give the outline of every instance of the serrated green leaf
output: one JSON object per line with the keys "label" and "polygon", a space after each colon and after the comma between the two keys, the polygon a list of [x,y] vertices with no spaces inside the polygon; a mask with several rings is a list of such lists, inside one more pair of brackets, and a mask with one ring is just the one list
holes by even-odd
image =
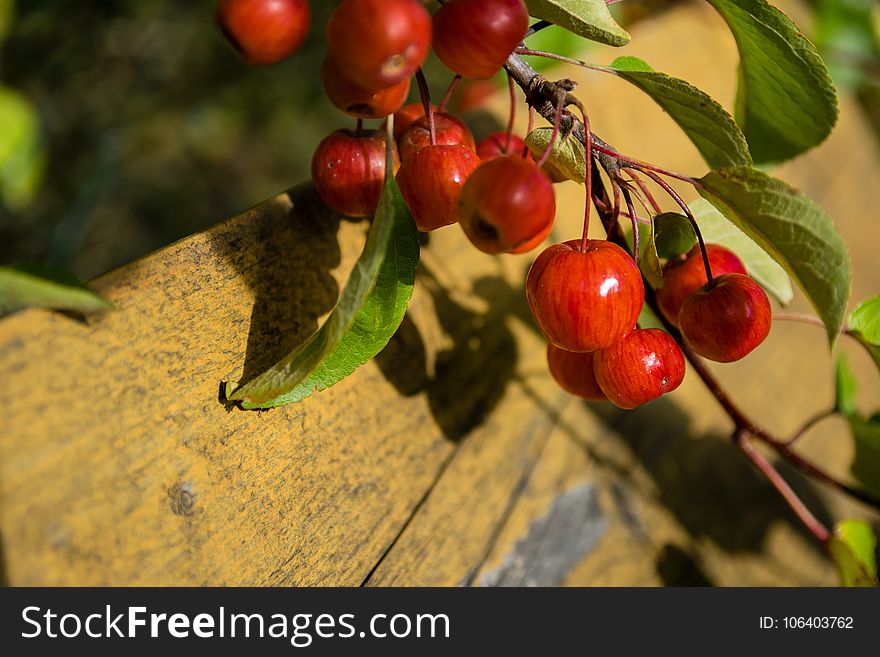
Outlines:
{"label": "serrated green leaf", "polygon": [[711,172],[700,180],[699,193],[778,262],[802,289],[825,324],[830,344],[834,344],[844,322],[851,285],[851,266],[846,245],[823,209],[805,195],[781,181],[751,167],[735,167]]}
{"label": "serrated green leaf", "polygon": [[876,495],[880,495],[880,419],[874,418],[866,420],[857,415],[850,415],[848,418],[855,445],[855,452],[851,469],[852,473],[865,489]]}
{"label": "serrated green leaf", "polygon": [[113,309],[113,305],[70,274],[62,270],[42,265],[22,265],[11,267],[0,267],[0,314],[28,307],[35,307],[91,313]]}
{"label": "serrated green leaf", "polygon": [[[571,135],[568,135],[564,138],[558,138],[543,168],[554,182],[559,182],[565,180],[572,180],[581,184],[585,183],[585,154],[586,150],[583,143]],[[524,141],[536,159],[545,151],[549,144],[553,132],[552,128],[545,127],[536,129],[527,135]]]}
{"label": "serrated green leaf", "polygon": [[0,197],[7,206],[14,210],[21,210],[31,202],[42,179],[46,161],[46,152],[42,141],[40,126],[36,110],[30,102],[16,91],[0,87]]}
{"label": "serrated green leaf", "polygon": [[709,202],[701,198],[692,202],[690,206],[706,242],[719,244],[728,248],[740,258],[751,276],[760,283],[765,290],[784,306],[791,302],[794,294],[790,277],[782,267],[763,249],[751,238],[730,221]]}
{"label": "serrated green leaf", "polygon": [[227,385],[227,398],[231,401],[239,401],[244,409],[269,408],[303,400],[314,392],[330,387],[370,360],[384,348],[402,321],[412,293],[419,256],[419,247],[417,230],[389,167],[386,173],[386,183],[363,251],[351,274],[336,306],[322,326],[304,343],[281,361],[262,374],[234,391]]}
{"label": "serrated green leaf", "polygon": [[858,383],[848,364],[845,355],[841,352],[837,358],[836,366],[835,383],[836,396],[835,407],[836,412],[849,416],[857,412],[855,401],[858,388]]}
{"label": "serrated green leaf", "polygon": [[791,158],[821,143],[829,134],[837,121],[838,113],[837,97],[828,69],[816,49],[800,32],[797,27],[786,15],[764,0],[709,0],[726,21],[736,40],[740,55],[740,85],[738,89],[736,118],[743,130],[756,163],[761,164],[780,162]]}
{"label": "serrated green leaf", "polygon": [[877,570],[875,553],[877,542],[873,529],[869,523],[863,520],[847,520],[837,523],[828,544],[830,553],[840,573],[842,586],[853,587],[877,586]]}
{"label": "serrated green leaf", "polygon": [[714,99],[686,81],[655,71],[644,61],[635,57],[618,57],[610,66],[602,68],[632,83],[650,96],[681,128],[697,148],[711,168],[753,164],[749,147],[741,130],[729,113]]}
{"label": "serrated green leaf", "polygon": [[851,313],[847,322],[850,333],[864,346],[873,359],[877,367],[880,368],[880,294],[862,302]]}
{"label": "serrated green leaf", "polygon": [[526,4],[531,16],[556,24],[582,37],[612,46],[623,46],[629,43],[631,37],[613,18],[604,0],[526,0]]}
{"label": "serrated green leaf", "polygon": [[697,237],[689,218],[679,213],[668,212],[657,215],[654,219],[655,243],[658,256],[664,259],[669,259],[678,257],[689,252],[697,242]]}
{"label": "serrated green leaf", "polygon": [[662,266],[659,258],[655,241],[655,231],[653,222],[644,228],[648,229],[644,231],[646,239],[641,239],[639,259],[639,266],[643,274],[654,289],[662,288],[663,284]]}

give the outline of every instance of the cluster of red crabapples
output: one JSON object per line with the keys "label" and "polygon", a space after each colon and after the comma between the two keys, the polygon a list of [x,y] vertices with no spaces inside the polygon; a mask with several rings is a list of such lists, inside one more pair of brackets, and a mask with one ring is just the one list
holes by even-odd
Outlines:
{"label": "cluster of red crabapples", "polygon": [[[327,26],[327,56],[320,75],[328,97],[340,110],[359,120],[357,130],[337,130],[320,142],[312,159],[312,178],[318,194],[330,208],[350,216],[370,216],[378,206],[385,175],[386,131],[361,129],[361,120],[394,117],[393,169],[402,194],[420,231],[429,231],[457,222],[477,249],[491,254],[528,252],[544,242],[555,218],[555,196],[550,178],[532,159],[522,140],[509,131],[490,134],[478,143],[462,120],[431,104],[420,68],[431,47],[443,63],[461,77],[483,79],[497,73],[528,32],[528,12],[523,0],[448,0],[432,17],[419,0],[340,0]],[[662,330],[636,327],[646,294],[639,266],[627,252],[609,241],[584,238],[550,246],[539,255],[528,273],[525,292],[534,317],[549,342],[547,355],[551,373],[564,390],[592,401],[607,400],[622,408],[634,408],[678,387],[685,374],[685,358],[674,338]],[[711,244],[665,264],[663,287],[656,292],[659,309],[698,355],[725,363],[743,358],[767,337],[770,327],[770,304],[762,288],[748,276],[739,257],[723,247]],[[283,60],[300,47],[308,31],[310,16],[307,0],[219,0],[217,18],[223,32],[247,62],[267,65]],[[422,102],[405,105],[414,74],[419,79]]]}

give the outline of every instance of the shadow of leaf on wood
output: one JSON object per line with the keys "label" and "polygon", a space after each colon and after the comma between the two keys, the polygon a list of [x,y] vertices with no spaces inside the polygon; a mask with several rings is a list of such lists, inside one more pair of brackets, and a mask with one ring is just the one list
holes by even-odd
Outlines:
{"label": "shadow of leaf on wood", "polygon": [[340,289],[330,271],[340,264],[341,256],[337,236],[342,217],[327,208],[320,200],[311,184],[303,184],[287,193],[293,207],[288,210],[279,205],[261,211],[245,222],[234,222],[235,232],[219,232],[214,246],[221,250],[252,290],[254,298],[241,384],[246,383],[282,359],[318,328],[318,318],[335,307]]}
{"label": "shadow of leaf on wood", "polygon": [[[684,529],[695,539],[706,537],[729,553],[761,552],[770,527],[778,521],[788,522],[807,539],[805,543],[820,553],[823,549],[797,520],[769,482],[761,476],[727,436],[711,433],[697,436],[690,425],[690,418],[671,397],[664,397],[635,410],[622,412],[607,405],[589,404],[589,408],[620,438],[655,483],[657,499],[673,513]],[[830,514],[812,482],[787,467],[782,473],[821,522],[831,524]]]}
{"label": "shadow of leaf on wood", "polygon": [[419,281],[430,292],[439,323],[453,343],[451,348],[442,350],[436,355],[433,377],[429,376],[426,349],[414,323],[408,317],[384,350],[375,359],[385,378],[402,394],[409,396],[425,392],[434,419],[448,440],[458,442],[482,423],[499,402],[515,373],[518,355],[516,341],[505,321],[513,304],[524,303],[520,296],[501,279],[488,278],[477,280],[473,291],[479,295],[489,294],[491,298],[490,310],[485,313],[476,312],[458,303],[438,281],[424,263],[420,264]]}
{"label": "shadow of leaf on wood", "polygon": [[657,572],[664,586],[695,587],[713,586],[712,582],[703,571],[697,558],[673,544],[666,544],[658,551],[656,566]]}

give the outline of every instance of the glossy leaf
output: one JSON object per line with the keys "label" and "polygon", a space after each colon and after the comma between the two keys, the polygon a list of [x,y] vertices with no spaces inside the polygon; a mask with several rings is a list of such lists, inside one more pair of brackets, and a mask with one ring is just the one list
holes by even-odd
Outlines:
{"label": "glossy leaf", "polygon": [[863,520],[847,520],[837,523],[828,544],[829,550],[840,574],[842,586],[854,587],[877,586],[877,570],[875,553],[877,542],[871,525]]}
{"label": "glossy leaf", "polygon": [[658,256],[664,259],[675,258],[687,253],[694,247],[697,241],[697,237],[689,218],[679,213],[668,212],[657,215],[654,219],[655,242]]}
{"label": "glossy leaf", "polygon": [[303,400],[314,392],[330,387],[370,360],[384,348],[402,321],[413,289],[419,255],[418,232],[388,166],[381,199],[362,253],[351,274],[336,306],[322,326],[304,343],[267,371],[233,391],[227,382],[227,399],[238,402],[246,409],[269,408]]}
{"label": "glossy leaf", "polygon": [[865,489],[880,497],[880,417],[876,416],[866,420],[856,415],[850,415],[848,418],[852,435],[855,443],[855,452],[851,469],[852,473]]}
{"label": "glossy leaf", "polygon": [[782,267],[763,249],[751,238],[730,221],[710,203],[704,199],[697,199],[690,204],[705,241],[727,247],[741,259],[750,275],[761,284],[763,288],[783,305],[790,303],[794,294],[790,277]]}
{"label": "glossy leaf", "polygon": [[798,155],[822,142],[831,131],[838,118],[837,96],[828,70],[816,49],[801,33],[797,27],[786,15],[764,0],[709,0],[726,21],[736,40],[740,55],[740,64],[736,119],[745,134],[755,162],[760,164],[780,162]]}
{"label": "glossy leaf", "polygon": [[[585,183],[585,148],[583,143],[570,134],[564,138],[558,138],[544,166],[545,170],[553,181],[572,180],[581,184]],[[536,159],[546,150],[552,136],[553,129],[548,127],[535,129],[527,135],[524,141]]]}
{"label": "glossy leaf", "polygon": [[611,66],[602,68],[632,83],[650,96],[681,128],[697,148],[711,168],[753,164],[749,147],[741,130],[729,113],[714,99],[688,82],[653,70],[647,63],[635,57],[626,56],[616,59]]}
{"label": "glossy leaf", "polygon": [[613,18],[604,0],[525,0],[531,16],[551,22],[585,38],[612,46],[623,46],[629,43],[631,37]]}
{"label": "glossy leaf", "polygon": [[112,304],[67,272],[50,267],[33,265],[25,265],[13,267],[0,267],[0,314],[27,307],[39,307],[88,313],[104,311],[114,308]]}
{"label": "glossy leaf", "polygon": [[851,285],[851,266],[846,245],[823,209],[805,195],[781,181],[751,167],[734,167],[711,172],[700,180],[699,193],[777,261],[801,288],[825,324],[830,344],[834,344],[844,322]]}
{"label": "glossy leaf", "polygon": [[844,353],[839,353],[836,364],[835,383],[836,396],[835,407],[836,412],[849,416],[855,414],[857,411],[855,403],[855,399],[858,389],[858,383],[852,371],[849,366]]}

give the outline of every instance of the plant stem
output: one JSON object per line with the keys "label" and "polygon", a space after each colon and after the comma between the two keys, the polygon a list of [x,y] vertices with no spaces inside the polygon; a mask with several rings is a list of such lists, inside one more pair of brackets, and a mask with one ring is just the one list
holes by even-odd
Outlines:
{"label": "plant stem", "polygon": [[814,516],[781,475],[765,457],[753,447],[749,439],[751,435],[747,429],[740,428],[734,432],[734,442],[746,456],[762,473],[780,494],[805,527],[813,534],[818,541],[824,544],[828,541],[830,534],[828,529]]}
{"label": "plant stem", "polygon": [[581,247],[581,252],[586,252],[587,246],[589,239],[588,234],[591,215],[592,195],[592,143],[592,138],[590,122],[584,107],[581,106],[582,121],[584,126],[585,162],[585,205]]}
{"label": "plant stem", "polygon": [[536,164],[539,168],[544,165],[552,152],[560,132],[560,128],[564,106],[565,96],[560,94],[553,123],[553,131],[547,146],[540,157]]}
{"label": "plant stem", "polygon": [[453,95],[463,78],[460,74],[456,74],[452,80],[443,99],[438,107],[438,111],[444,112]]}
{"label": "plant stem", "polygon": [[707,285],[711,288],[714,284],[714,278],[712,274],[711,267],[705,242],[698,224],[692,212],[687,204],[673,188],[655,172],[650,170],[642,171],[662,188],[681,208],[688,218],[696,234],[702,256],[705,271],[707,278]]}
{"label": "plant stem", "polygon": [[791,447],[799,440],[810,430],[824,420],[835,415],[838,410],[834,407],[833,407],[816,414],[807,420],[788,440],[784,441],[784,445]]}
{"label": "plant stem", "polygon": [[637,220],[635,219],[636,213],[630,192],[626,187],[619,187],[627,207],[631,219],[633,235],[633,258],[638,267],[639,256],[641,252],[640,247],[640,234]]}
{"label": "plant stem", "polygon": [[510,100],[510,109],[506,137],[506,141],[504,151],[505,154],[509,153],[511,144],[516,114],[516,106],[517,102],[516,95],[516,89],[515,82],[510,74],[507,73],[508,84]]}
{"label": "plant stem", "polygon": [[436,134],[434,116],[429,90],[425,76],[421,68],[416,71],[416,77],[418,84],[421,98],[425,111],[429,128],[430,144],[435,146],[436,142]]}

